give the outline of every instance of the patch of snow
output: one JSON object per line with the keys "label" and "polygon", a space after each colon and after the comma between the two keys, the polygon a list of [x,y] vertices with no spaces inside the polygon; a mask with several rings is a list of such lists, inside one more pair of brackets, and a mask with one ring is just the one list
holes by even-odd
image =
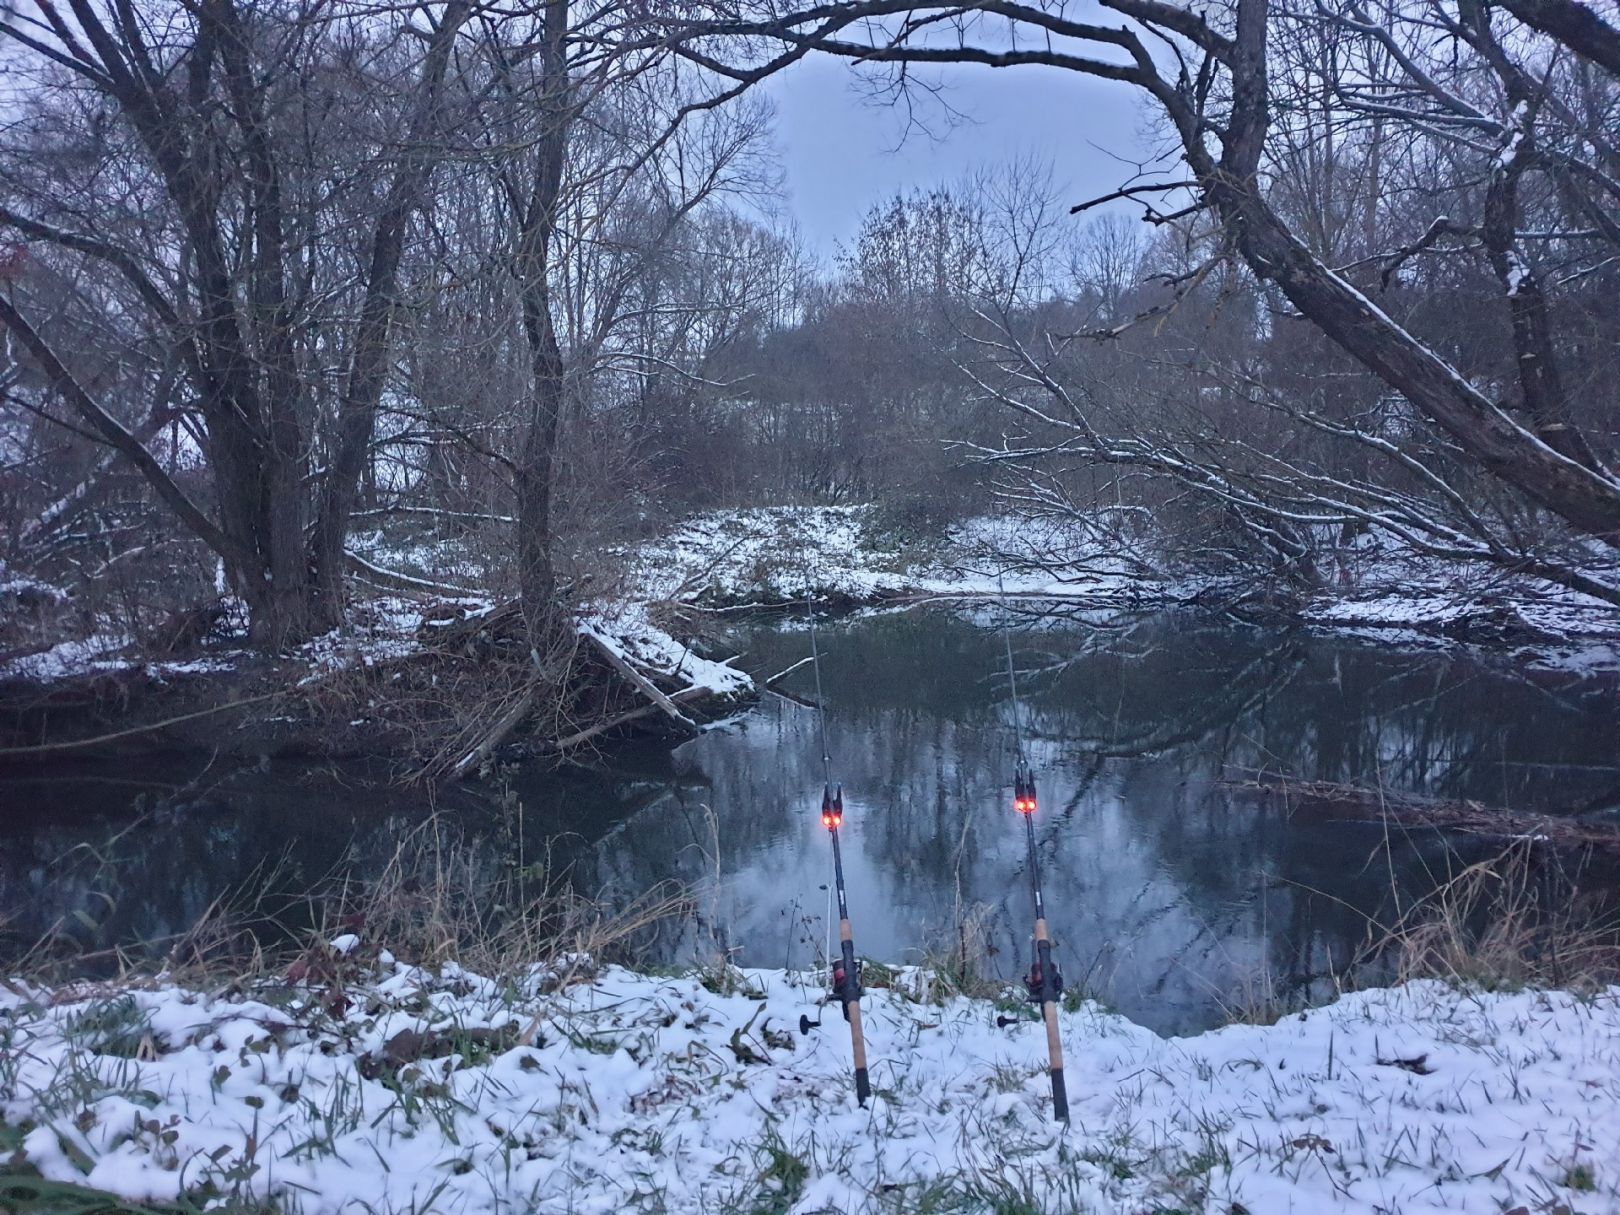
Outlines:
{"label": "patch of snow", "polygon": [[[398,596],[379,596],[354,603],[344,625],[305,644],[297,651],[310,665],[316,677],[326,673],[408,657],[423,648],[417,636],[423,605],[419,600]],[[476,597],[457,601],[473,611],[488,611],[487,602]]]}
{"label": "patch of snow", "polygon": [[643,670],[679,679],[691,687],[704,689],[717,696],[726,697],[745,694],[753,689],[753,681],[744,673],[725,664],[704,658],[651,622],[644,605],[632,604],[618,610],[611,615],[587,614],[580,618],[580,630],[633,666]]}
{"label": "patch of snow", "polygon": [[238,660],[244,656],[243,651],[230,651],[182,661],[150,663],[145,667],[148,674],[160,680],[166,677],[218,673],[235,669]]}
{"label": "patch of snow", "polygon": [[866,1111],[852,1100],[848,1035],[835,1010],[807,1037],[792,1032],[821,985],[781,971],[728,971],[724,984],[606,969],[592,982],[550,992],[545,969],[503,985],[457,970],[435,974],[381,958],[370,977],[344,985],[349,1001],[335,1007],[324,990],[295,990],[290,1003],[164,987],[112,996],[15,987],[0,993],[0,1029],[8,1046],[0,1113],[12,1126],[33,1122],[17,1157],[50,1179],[109,1189],[134,1201],[170,1201],[211,1184],[236,1205],[282,1200],[311,1215],[344,1212],[567,1210],[573,1212],[761,1210],[856,1213],[918,1209],[927,1193],[959,1210],[990,1210],[998,1193],[1041,1210],[1373,1211],[1620,1210],[1620,988],[1583,998],[1562,992],[1468,993],[1430,982],[1347,995],[1333,1005],[1279,1021],[1167,1041],[1088,1002],[1060,1015],[1072,1125],[1050,1122],[1044,1037],[1036,1023],[998,1030],[995,1004],[958,998],[925,1003],[926,975],[901,971],[896,988],[869,990],[862,1010],[875,1093]]}
{"label": "patch of snow", "polygon": [[[20,602],[27,600],[55,605],[67,602],[71,597],[69,593],[61,588],[26,575],[14,575],[0,579],[0,599],[14,598]],[[0,575],[6,574],[6,567],[0,562]]]}
{"label": "patch of snow", "polygon": [[0,679],[22,679],[39,682],[46,682],[98,672],[125,670],[134,665],[128,661],[111,657],[132,645],[132,638],[126,634],[98,633],[86,638],[63,641],[40,653],[22,656],[0,666]]}
{"label": "patch of snow", "polygon": [[926,540],[906,531],[887,528],[876,506],[857,505],[844,507],[787,507],[712,511],[689,517],[663,538],[641,547],[632,557],[632,593],[642,601],[670,600],[735,608],[790,605],[811,598],[843,597],[861,603],[891,597],[982,598],[999,594],[1077,600],[1114,599],[1135,596],[1140,581],[1123,562],[1068,530],[993,515],[971,519]]}

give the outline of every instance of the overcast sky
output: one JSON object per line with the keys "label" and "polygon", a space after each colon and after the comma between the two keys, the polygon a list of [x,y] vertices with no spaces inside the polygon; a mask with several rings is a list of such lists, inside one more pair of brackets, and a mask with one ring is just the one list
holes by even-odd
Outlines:
{"label": "overcast sky", "polygon": [[973,170],[1027,155],[1048,161],[1074,203],[1116,189],[1132,174],[1145,146],[1142,112],[1134,89],[1055,69],[1035,67],[1003,70],[975,67],[954,68],[940,78],[947,104],[962,115],[953,125],[941,104],[926,103],[918,114],[933,131],[907,130],[905,111],[867,99],[850,67],[829,59],[810,59],[770,82],[767,90],[777,107],[776,132],[786,177],[787,205],[812,250],[828,258],[852,238],[865,211],[900,190],[957,180]]}

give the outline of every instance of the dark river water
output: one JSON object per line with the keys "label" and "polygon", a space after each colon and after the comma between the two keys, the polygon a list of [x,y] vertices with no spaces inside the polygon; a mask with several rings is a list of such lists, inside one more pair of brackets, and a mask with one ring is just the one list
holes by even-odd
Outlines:
{"label": "dark river water", "polygon": [[[1353,963],[1374,919],[1485,853],[1479,843],[1339,821],[1291,820],[1251,777],[1259,772],[1562,813],[1601,812],[1620,804],[1620,700],[1612,686],[1452,650],[1410,650],[1334,636],[1266,630],[1203,614],[1070,615],[1021,616],[1013,632],[1028,750],[1042,793],[1036,824],[1050,920],[1066,978],[1139,1022],[1169,1033],[1206,1027],[1264,996],[1321,996],[1330,976]],[[86,950],[156,942],[192,923],[218,898],[306,890],[337,870],[367,874],[435,807],[492,859],[545,856],[583,892],[619,904],[672,877],[697,891],[695,919],[653,943],[651,961],[678,965],[721,948],[743,965],[812,965],[825,942],[831,852],[818,816],[822,778],[808,668],[745,714],[674,750],[637,749],[564,774],[517,771],[501,790],[466,788],[439,795],[393,788],[364,767],[271,762],[243,769],[194,754],[0,772],[0,920],[11,956],[54,925]],[[1013,721],[996,618],[919,611],[826,624],[821,630],[829,751],[846,796],[844,852],[857,949],[891,963],[968,953],[980,971],[1011,978],[1025,968],[1031,915],[1023,824],[1010,807]],[[800,624],[739,632],[751,670],[777,672],[809,652]],[[1613,876],[1593,870],[1575,879],[1606,886]]]}

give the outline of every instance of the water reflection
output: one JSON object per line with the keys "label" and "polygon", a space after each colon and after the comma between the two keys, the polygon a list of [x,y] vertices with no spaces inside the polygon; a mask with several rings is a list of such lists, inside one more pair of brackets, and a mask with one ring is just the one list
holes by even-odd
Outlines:
{"label": "water reflection", "polygon": [[[1297,990],[1344,966],[1394,885],[1418,891],[1457,860],[1437,835],[1403,836],[1386,852],[1378,829],[1289,820],[1261,788],[1229,779],[1260,771],[1557,812],[1614,804],[1620,776],[1612,751],[1620,711],[1610,689],[1445,652],[1408,651],[1252,628],[1207,615],[1164,614],[1132,618],[1078,614],[1022,618],[1015,627],[1030,754],[1042,789],[1038,836],[1054,933],[1067,976],[1141,1022],[1168,1032],[1205,1026],[1272,987]],[[980,924],[989,967],[1010,978],[1026,966],[1029,915],[1022,827],[1009,807],[1013,731],[995,619],[917,612],[827,626],[824,659],[829,741],[846,794],[846,866],[859,949],[891,961],[962,949],[964,920]],[[585,891],[624,901],[673,876],[701,891],[698,922],[661,946],[670,962],[717,943],[748,965],[807,965],[826,938],[830,857],[817,814],[822,772],[804,670],[776,697],[674,752],[615,753],[611,767],[517,774],[503,799],[486,790],[456,789],[438,806],[496,859],[551,855]],[[364,768],[289,765],[223,773],[203,757],[144,762],[139,783],[109,766],[7,773],[0,794],[9,808],[0,851],[0,910],[9,915],[12,947],[45,924],[84,913],[86,946],[159,937],[189,923],[226,890],[248,890],[294,927],[301,911],[292,897],[338,866],[373,870],[436,804],[427,792],[389,789]],[[743,637],[754,670],[782,670],[808,649],[803,630],[762,626]],[[109,845],[139,805],[151,816]]]}
{"label": "water reflection", "polygon": [[[1611,746],[1618,713],[1602,691],[1490,667],[1458,654],[1404,652],[1247,628],[1203,616],[1158,615],[1129,621],[1044,618],[1020,626],[1017,645],[1031,753],[1043,791],[1039,836],[1049,909],[1068,975],[1139,1021],[1167,1031],[1209,1024],[1270,988],[1297,989],[1345,967],[1394,888],[1420,889],[1460,862],[1443,839],[1404,836],[1386,853],[1379,830],[1291,821],[1259,789],[1234,787],[1227,778],[1259,770],[1545,810],[1573,809],[1608,797],[1617,777]],[[1022,829],[1009,807],[1013,733],[999,638],[989,624],[931,615],[881,618],[828,629],[824,673],[836,774],[846,785],[846,865],[861,951],[893,960],[959,948],[962,919],[983,908],[994,966],[1010,978],[1026,965],[1029,914]],[[592,870],[602,887],[629,892],[671,872],[708,888],[715,922],[740,959],[755,964],[806,963],[826,932],[827,845],[816,816],[821,778],[811,710],[775,696],[730,729],[689,743],[674,758],[691,783],[619,828]],[[785,631],[751,638],[761,668],[786,667],[805,646],[804,634]]]}

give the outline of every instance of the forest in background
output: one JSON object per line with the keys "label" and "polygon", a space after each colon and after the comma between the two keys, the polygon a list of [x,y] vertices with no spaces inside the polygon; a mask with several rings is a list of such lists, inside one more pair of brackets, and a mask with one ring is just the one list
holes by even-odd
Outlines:
{"label": "forest in background", "polygon": [[[1527,577],[1619,605],[1620,483],[1614,472],[1620,364],[1620,22],[1615,7],[1548,0],[1216,4],[1201,12],[1147,0],[1111,0],[1112,24],[1090,24],[1052,5],[639,6],[610,3],[336,5],[315,0],[209,0],[177,5],[73,1],[0,7],[5,124],[0,133],[0,553],[13,609],[65,588],[78,617],[161,638],[181,613],[230,595],[245,604],[251,644],[273,651],[341,624],[355,586],[391,578],[350,551],[353,535],[398,519],[476,547],[519,603],[530,642],[551,638],[605,576],[605,547],[655,535],[688,512],[741,505],[877,503],[899,526],[928,530],[986,511],[1056,521],[1152,578],[1191,569],[1304,595],[1351,584],[1366,552],[1412,554],[1481,579]],[[1139,89],[1159,158],[1097,200],[1075,196],[1037,163],[992,163],[970,180],[923,184],[872,210],[830,266],[807,254],[781,210],[768,107],[749,87],[810,53],[847,57],[899,103],[941,62],[1083,72]]]}

